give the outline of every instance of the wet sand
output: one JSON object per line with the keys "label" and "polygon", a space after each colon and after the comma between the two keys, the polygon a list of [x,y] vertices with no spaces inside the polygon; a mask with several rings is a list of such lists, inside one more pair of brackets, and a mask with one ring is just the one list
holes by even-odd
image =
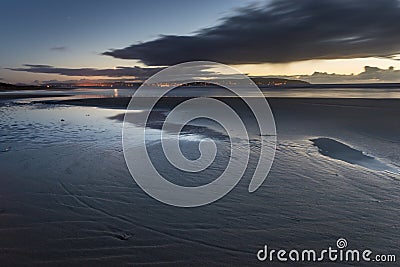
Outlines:
{"label": "wet sand", "polygon": [[[400,100],[275,98],[269,100],[276,121],[278,142],[276,158],[268,178],[255,193],[249,194],[247,190],[253,167],[252,163],[237,187],[221,200],[201,208],[183,209],[165,205],[149,197],[132,180],[124,162],[121,143],[121,120],[129,98],[103,98],[45,102],[29,105],[13,105],[1,108],[0,148],[11,148],[0,154],[0,262],[5,265],[21,264],[69,266],[73,265],[102,266],[129,264],[163,266],[257,266],[270,263],[257,261],[256,254],[266,243],[272,249],[325,249],[341,237],[346,238],[351,248],[399,255],[400,179],[396,173],[377,170],[346,161],[346,152],[355,150],[392,167],[400,168]],[[203,182],[210,178],[210,173],[190,175],[175,171],[165,164],[158,142],[148,148],[156,163],[177,182]],[[227,140],[199,128],[191,135],[216,137],[221,150],[212,169],[216,174],[224,168],[226,161]],[[169,98],[162,100],[158,107],[162,111],[169,109],[186,98]],[[165,114],[160,111],[148,126],[157,134]],[[183,149],[192,156],[197,153],[198,140],[184,143]],[[237,99],[225,98],[227,102],[239,109],[243,107]],[[345,143],[344,155],[332,152],[330,147],[339,148]],[[256,158],[259,149],[256,142],[252,147],[252,157]],[[310,140],[322,140],[318,147]],[[387,262],[384,266],[396,266]]]}
{"label": "wet sand", "polygon": [[[281,106],[284,108],[292,104],[300,104],[313,106],[318,105],[322,107],[338,107],[349,108],[353,107],[366,108],[395,108],[400,103],[400,99],[374,99],[352,98],[305,98],[297,97],[295,98],[267,98],[270,105],[277,108]],[[106,97],[102,98],[94,98],[76,99],[56,101],[58,100],[50,101],[40,101],[44,103],[73,105],[84,106],[122,108],[120,109],[125,109],[128,105],[131,98],[129,97],[113,97],[109,98]],[[190,97],[165,97],[160,100],[164,108],[170,108],[186,100],[190,99]],[[241,101],[237,98],[233,97],[213,97],[215,98],[231,104],[234,104]],[[144,103],[148,99],[150,102],[151,98],[142,97]]]}

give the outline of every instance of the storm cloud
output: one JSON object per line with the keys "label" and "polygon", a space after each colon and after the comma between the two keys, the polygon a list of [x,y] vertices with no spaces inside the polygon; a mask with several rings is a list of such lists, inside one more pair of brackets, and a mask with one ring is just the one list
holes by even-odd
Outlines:
{"label": "storm cloud", "polygon": [[236,11],[234,15],[222,19],[220,24],[214,27],[203,29],[191,35],[183,36],[173,35],[163,36],[151,41],[135,44],[125,48],[112,50],[102,53],[116,58],[139,60],[149,66],[164,66],[194,60],[208,60],[231,64],[278,63],[283,63],[314,59],[335,59],[369,57],[387,57],[400,52],[400,2],[396,0],[326,0],[322,1],[310,0],[272,0],[261,6],[250,6]]}
{"label": "storm cloud", "polygon": [[120,66],[113,69],[106,69],[84,68],[63,68],[55,67],[48,65],[38,65],[26,64],[21,68],[7,68],[10,70],[17,71],[21,71],[33,73],[52,74],[58,74],[68,76],[95,76],[118,77],[133,77],[137,79],[142,79],[147,78],[152,75],[164,68],[144,68],[136,66],[134,67],[126,67]]}

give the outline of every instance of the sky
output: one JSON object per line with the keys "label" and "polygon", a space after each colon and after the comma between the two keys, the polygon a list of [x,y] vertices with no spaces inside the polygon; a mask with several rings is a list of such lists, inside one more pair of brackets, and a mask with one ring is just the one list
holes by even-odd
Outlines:
{"label": "sky", "polygon": [[251,76],[266,76],[298,78],[312,82],[400,82],[400,22],[400,0],[272,0],[180,1],[176,0],[164,1],[122,1],[90,1],[2,0],[0,12],[0,80],[12,83],[28,83],[52,81],[71,81],[83,79],[144,79],[166,66],[193,60],[209,60],[228,64]]}

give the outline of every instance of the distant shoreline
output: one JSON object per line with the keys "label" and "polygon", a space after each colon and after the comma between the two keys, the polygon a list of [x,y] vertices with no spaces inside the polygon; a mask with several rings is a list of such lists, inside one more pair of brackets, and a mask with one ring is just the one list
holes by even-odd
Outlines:
{"label": "distant shoreline", "polygon": [[[313,84],[301,81],[287,80],[289,83],[285,84],[273,85],[268,85],[255,82],[260,89],[319,89],[342,88],[352,88],[356,89],[369,88],[385,89],[394,88],[400,88],[400,83],[344,83],[336,84],[332,83],[326,84]],[[48,91],[57,90],[71,90],[80,88],[93,89],[135,89],[139,88],[143,84],[139,83],[136,83],[131,86],[127,86],[123,84],[119,84],[102,86],[98,85],[88,86],[81,86],[73,84],[69,85],[64,84],[56,85],[42,85],[38,86],[34,85],[17,85],[2,83],[0,83],[0,92],[16,91],[37,90],[44,90]],[[196,84],[194,85],[184,85],[180,87],[189,88],[203,88],[205,89],[218,87],[217,85],[207,84]]]}

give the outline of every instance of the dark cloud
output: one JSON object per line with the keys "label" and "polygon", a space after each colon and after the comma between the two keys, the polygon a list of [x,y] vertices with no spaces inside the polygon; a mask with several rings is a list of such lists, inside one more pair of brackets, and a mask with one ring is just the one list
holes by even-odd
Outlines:
{"label": "dark cloud", "polygon": [[[45,68],[52,68],[54,67],[50,65],[46,65],[30,64],[24,64],[25,67],[28,67],[32,69]],[[8,68],[12,70],[16,70],[18,69],[14,69]]]}
{"label": "dark cloud", "polygon": [[155,40],[132,45],[125,48],[108,51],[102,54],[124,59],[133,59],[140,60],[147,65],[160,66],[169,65],[192,60],[210,60],[229,64],[274,63],[281,63],[313,59],[330,59],[381,56],[389,56],[400,52],[400,6],[398,0],[325,0],[321,1],[313,0],[274,0],[260,7],[251,6],[240,10],[230,17],[224,18],[218,26],[201,30],[190,36],[162,36]]}
{"label": "dark cloud", "polygon": [[105,69],[83,68],[63,68],[55,67],[48,65],[37,65],[27,64],[22,68],[6,68],[14,71],[21,71],[33,73],[56,74],[68,76],[95,76],[118,77],[133,77],[139,79],[147,78],[152,75],[161,70],[163,68],[142,68],[137,66],[133,67],[126,67],[120,66],[113,69]]}
{"label": "dark cloud", "polygon": [[49,49],[53,51],[63,52],[69,49],[65,46],[59,46],[57,47],[53,47]]}

